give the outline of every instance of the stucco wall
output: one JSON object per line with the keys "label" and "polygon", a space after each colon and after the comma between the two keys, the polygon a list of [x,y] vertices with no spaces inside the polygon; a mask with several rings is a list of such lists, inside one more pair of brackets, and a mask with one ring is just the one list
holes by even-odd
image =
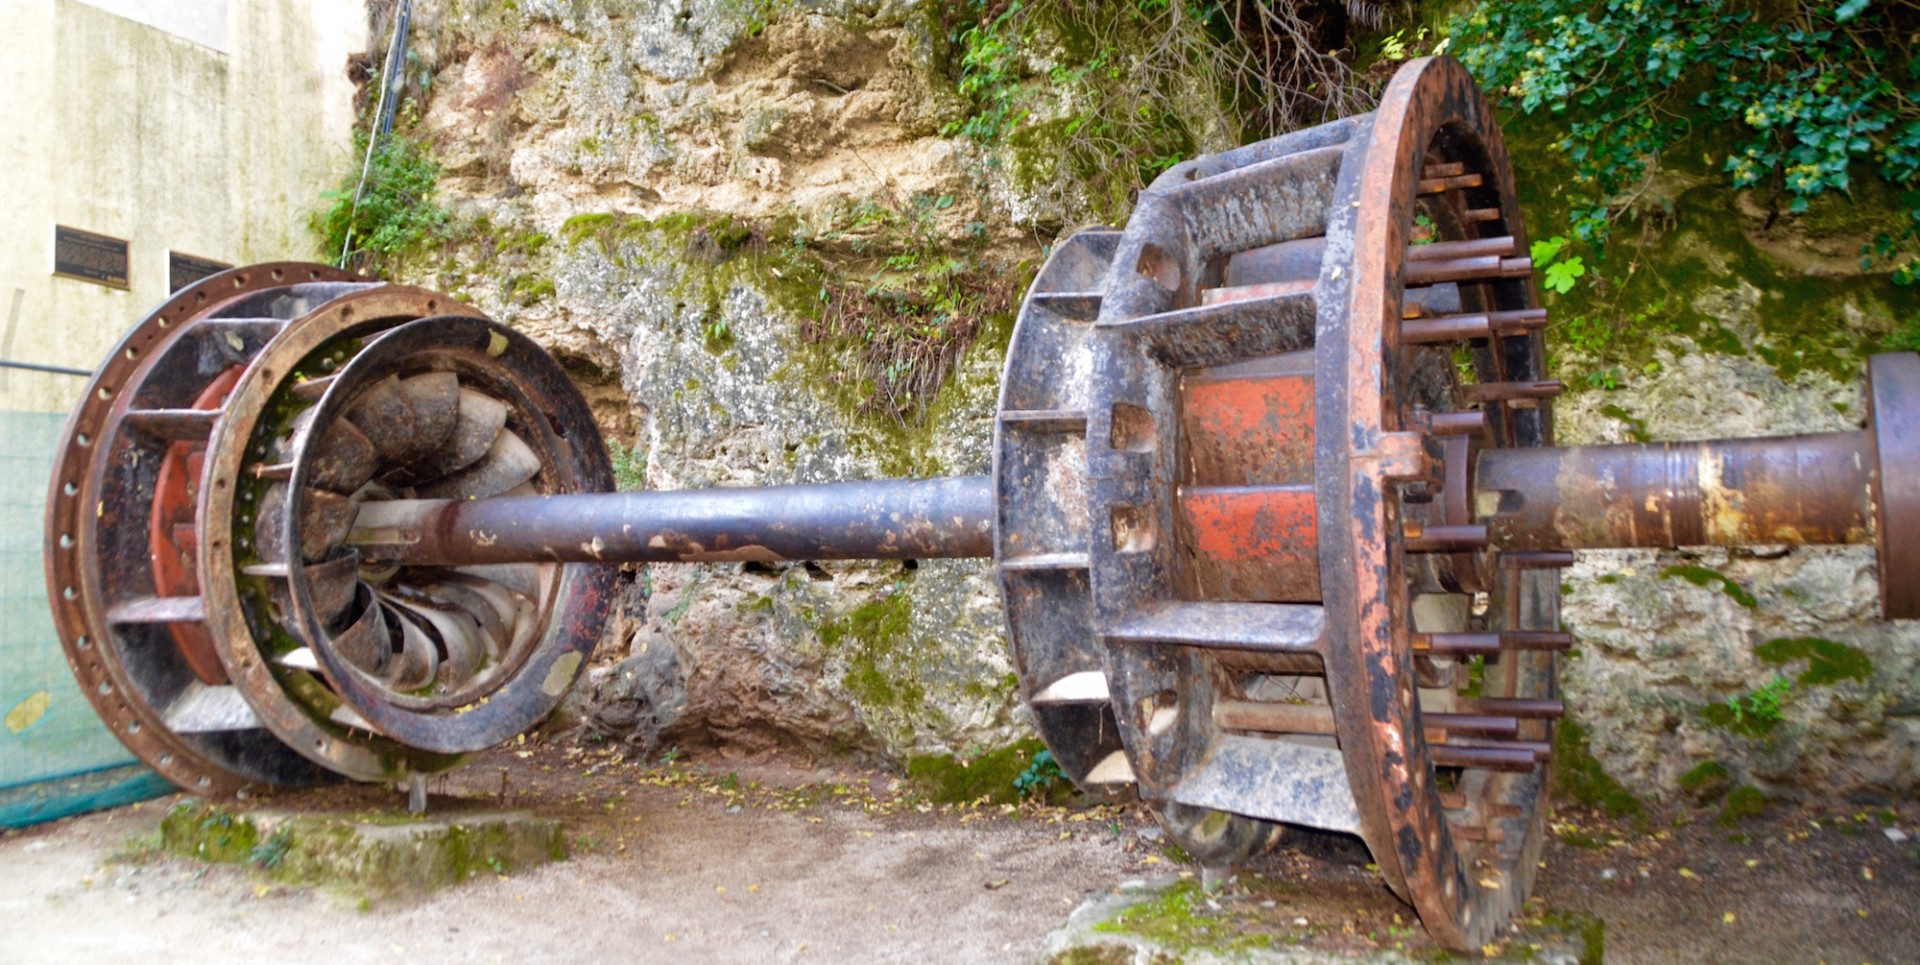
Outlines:
{"label": "stucco wall", "polygon": [[[348,164],[353,89],[346,71],[348,54],[367,48],[365,5],[349,0],[169,0],[164,4],[106,0],[12,0],[0,5],[0,36],[8,39],[8,56],[0,61],[0,161],[6,185],[0,211],[0,357],[91,370],[130,323],[166,297],[168,249],[231,263],[314,256],[303,219],[334,175]],[[51,276],[53,227],[57,223],[130,241],[130,291]],[[0,410],[55,412],[69,409],[84,380],[15,370],[0,376]]]}

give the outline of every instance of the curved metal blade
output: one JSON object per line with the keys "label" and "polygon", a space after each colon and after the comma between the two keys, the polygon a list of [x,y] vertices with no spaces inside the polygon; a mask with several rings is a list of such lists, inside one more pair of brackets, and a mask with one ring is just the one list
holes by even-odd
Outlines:
{"label": "curved metal blade", "polygon": [[510,431],[502,431],[493,440],[485,456],[466,469],[418,488],[419,495],[426,498],[487,498],[500,495],[533,479],[541,470],[540,458],[518,435]]}
{"label": "curved metal blade", "polygon": [[[313,453],[311,457],[310,481],[315,486],[338,493],[350,494],[370,480],[378,468],[378,455],[372,442],[354,423],[342,416],[327,426],[317,443],[309,443],[306,438],[315,409],[308,409],[295,419],[292,435],[294,450],[312,445]],[[288,452],[286,458],[291,459],[295,452]]]}
{"label": "curved metal blade", "polygon": [[409,467],[440,452],[450,444],[457,425],[461,392],[457,376],[451,372],[433,372],[408,378],[400,382],[400,392],[407,399],[415,414],[414,435],[410,442],[408,457],[401,465]]}
{"label": "curved metal blade", "polygon": [[[359,554],[350,548],[331,559],[305,567],[305,573],[315,614],[322,624],[330,630],[338,628],[343,618],[348,614],[355,599],[358,580]],[[275,580],[270,583],[270,594],[284,618],[283,623],[289,631],[297,634],[303,632],[293,624],[291,603],[286,582]]]}
{"label": "curved metal blade", "polygon": [[438,650],[431,638],[402,607],[393,607],[385,610],[400,628],[403,643],[382,676],[383,682],[391,689],[404,692],[417,690],[437,679],[440,661]]}
{"label": "curved metal blade", "polygon": [[336,548],[345,543],[359,507],[347,497],[323,489],[309,488],[305,492],[305,504],[302,514],[300,539],[301,543],[302,562],[311,564],[326,560]]}
{"label": "curved metal blade", "polygon": [[403,465],[411,454],[416,434],[416,416],[409,400],[401,390],[399,377],[391,375],[364,390],[352,401],[346,411],[346,418],[364,433],[373,445],[381,460],[391,465]]}
{"label": "curved metal blade", "polygon": [[432,480],[469,467],[486,455],[497,437],[505,428],[508,412],[506,404],[488,395],[462,386],[458,394],[457,420],[451,435],[439,448],[416,461],[410,468],[411,478],[418,480]]}
{"label": "curved metal blade", "polygon": [[[393,655],[390,634],[381,605],[371,590],[363,589],[354,595],[361,604],[359,615],[346,629],[331,638],[329,645],[338,656],[365,672],[378,676],[389,669],[389,663]],[[294,665],[284,657],[282,662],[290,666]]]}
{"label": "curved metal blade", "polygon": [[477,588],[458,582],[449,581],[426,585],[423,590],[429,598],[442,605],[456,609],[475,622],[480,632],[478,639],[485,645],[488,657],[498,658],[511,641],[511,609],[507,594],[496,587],[494,591],[509,607],[504,619],[490,598]]}
{"label": "curved metal blade", "polygon": [[390,594],[381,594],[385,603],[431,626],[440,644],[441,657],[436,676],[449,687],[455,687],[469,679],[478,667],[485,650],[480,628],[473,618],[458,610],[444,610]]}

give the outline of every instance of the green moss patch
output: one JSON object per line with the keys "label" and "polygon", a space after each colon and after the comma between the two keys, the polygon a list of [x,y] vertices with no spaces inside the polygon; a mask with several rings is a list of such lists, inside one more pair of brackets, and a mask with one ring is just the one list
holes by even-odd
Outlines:
{"label": "green moss patch", "polygon": [[442,816],[292,814],[236,811],[202,802],[175,805],[161,821],[161,847],[168,852],[211,862],[250,865],[276,882],[329,887],[362,899],[417,895],[456,884],[479,873],[504,874],[565,858],[568,853],[559,823],[518,813],[477,813]]}
{"label": "green moss patch", "polygon": [[1262,923],[1248,915],[1210,913],[1206,906],[1207,897],[1199,880],[1188,878],[1174,882],[1156,898],[1127,907],[1110,919],[1092,927],[1095,932],[1134,935],[1161,947],[1180,951],[1201,947],[1217,953],[1269,947],[1274,944],[1274,935],[1257,930]]}
{"label": "green moss patch", "polygon": [[1555,790],[1562,798],[1583,806],[1600,809],[1614,819],[1630,818],[1642,823],[1646,819],[1641,801],[1604,771],[1600,763],[1591,753],[1584,728],[1572,719],[1563,719],[1555,725],[1553,784]]}
{"label": "green moss patch", "polygon": [[1536,926],[1528,930],[1537,932],[1544,931],[1557,932],[1571,940],[1563,944],[1570,945],[1579,965],[1603,965],[1605,958],[1605,921],[1598,916],[1584,911],[1552,909],[1541,913]]}
{"label": "green moss patch", "polygon": [[1711,568],[1695,565],[1676,565],[1663,568],[1660,574],[1661,578],[1680,579],[1699,587],[1706,587],[1717,582],[1726,595],[1742,606],[1750,609],[1757,607],[1757,599],[1751,592],[1729,577]]}
{"label": "green moss patch", "polygon": [[[1027,773],[1035,757],[1046,750],[1043,743],[1035,739],[1030,739],[965,760],[949,755],[923,755],[909,758],[906,775],[918,793],[938,803],[967,803],[984,799],[989,803],[1012,803],[1020,799],[1021,791],[1017,782]],[[1046,793],[1053,794],[1071,791],[1063,782]]]}
{"label": "green moss patch", "polygon": [[1731,783],[1731,777],[1725,766],[1716,761],[1705,761],[1689,770],[1678,779],[1679,787],[1697,804],[1708,804],[1728,793]]}
{"label": "green moss patch", "polygon": [[827,649],[846,648],[847,666],[841,682],[863,704],[908,710],[918,709],[924,703],[925,689],[918,677],[903,666],[912,612],[910,599],[905,592],[887,592],[853,610],[846,618],[819,627],[820,640]]}
{"label": "green moss patch", "polygon": [[1794,679],[1800,685],[1829,685],[1848,680],[1867,682],[1873,674],[1873,663],[1864,652],[1842,643],[1818,637],[1775,638],[1755,648],[1755,655],[1764,662],[1777,666],[1801,660],[1807,661],[1807,668]]}
{"label": "green moss patch", "polygon": [[1767,804],[1764,794],[1756,788],[1746,785],[1742,785],[1731,792],[1724,803],[1717,820],[1723,825],[1730,825],[1743,820],[1760,817],[1765,813]]}

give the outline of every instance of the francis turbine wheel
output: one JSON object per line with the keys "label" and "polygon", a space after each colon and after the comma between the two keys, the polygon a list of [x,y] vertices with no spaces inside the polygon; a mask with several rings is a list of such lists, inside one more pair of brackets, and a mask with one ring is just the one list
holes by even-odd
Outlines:
{"label": "francis turbine wheel", "polygon": [[222,606],[221,659],[282,740],[341,774],[368,780],[447,769],[463,755],[504,741],[549,714],[576,678],[604,623],[615,570],[591,565],[527,564],[444,568],[394,565],[383,558],[382,504],[405,499],[598,492],[612,488],[611,468],[591,416],[557,364],[523,336],[474,316],[442,296],[389,287],[374,292],[413,303],[354,306],[275,355],[283,367],[250,372],[236,393],[241,405],[215,436],[216,450],[231,455],[202,496],[202,518],[221,520],[228,541],[202,544],[203,569],[214,572]]}

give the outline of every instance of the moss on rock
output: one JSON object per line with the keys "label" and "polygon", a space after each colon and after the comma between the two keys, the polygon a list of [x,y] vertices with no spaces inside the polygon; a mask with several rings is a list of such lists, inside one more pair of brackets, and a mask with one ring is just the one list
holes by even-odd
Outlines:
{"label": "moss on rock", "polygon": [[915,756],[908,759],[906,768],[907,776],[919,793],[934,801],[942,803],[964,803],[985,800],[989,803],[1013,803],[1021,797],[1016,781],[1031,765],[1035,756],[1047,748],[1037,739],[1028,739],[967,759],[948,754]]}
{"label": "moss on rock", "polygon": [[250,865],[277,882],[328,887],[365,900],[423,893],[455,884],[480,873],[504,874],[567,857],[565,841],[559,823],[520,813],[472,813],[443,816],[294,814],[229,809],[202,801],[177,804],[161,821],[162,849],[206,861]]}
{"label": "moss on rock", "polygon": [[1586,730],[1578,723],[1570,719],[1563,719],[1554,726],[1554,768],[1552,774],[1554,790],[1566,799],[1583,806],[1600,809],[1611,817],[1644,820],[1644,810],[1641,801],[1607,773],[1588,747]]}

